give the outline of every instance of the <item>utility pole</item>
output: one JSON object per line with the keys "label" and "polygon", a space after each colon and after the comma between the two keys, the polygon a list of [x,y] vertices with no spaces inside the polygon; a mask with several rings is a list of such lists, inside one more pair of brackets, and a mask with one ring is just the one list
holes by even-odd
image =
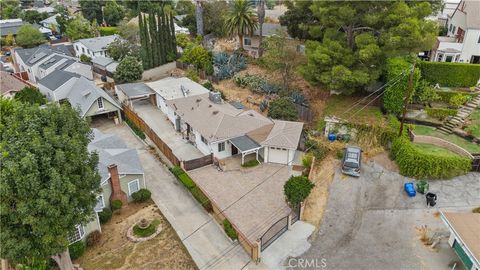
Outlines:
{"label": "utility pole", "polygon": [[399,133],[399,137],[401,136],[403,132],[404,122],[407,110],[407,108],[413,89],[413,79],[416,66],[416,60],[414,60],[414,61],[411,73],[410,74],[408,84],[408,88],[406,92],[406,95],[404,99],[404,104],[403,111]]}

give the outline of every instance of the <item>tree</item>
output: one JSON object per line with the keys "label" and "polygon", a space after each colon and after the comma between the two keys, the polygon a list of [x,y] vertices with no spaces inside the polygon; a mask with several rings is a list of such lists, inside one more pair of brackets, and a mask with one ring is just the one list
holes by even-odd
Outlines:
{"label": "tree", "polygon": [[259,49],[258,54],[259,52],[259,57],[262,57],[263,53],[263,27],[265,16],[265,0],[259,0],[257,3],[257,12],[259,28]]}
{"label": "tree", "polygon": [[304,57],[298,54],[296,50],[296,44],[292,40],[288,38],[287,34],[283,31],[278,31],[275,35],[269,36],[265,42],[265,47],[266,49],[264,57],[265,61],[264,61],[271,69],[276,70],[280,70],[282,75],[283,81],[283,87],[288,93],[289,87],[289,83],[292,79],[294,71],[298,66],[303,61]]}
{"label": "tree", "polygon": [[20,6],[20,1],[18,0],[2,0],[0,4],[1,8],[0,9],[0,17],[3,19],[11,19],[18,18],[21,13],[22,10]]}
{"label": "tree", "polygon": [[14,98],[19,101],[22,102],[31,104],[35,104],[42,105],[46,103],[46,98],[37,88],[33,87],[25,86],[22,90],[15,94]]}
{"label": "tree", "polygon": [[315,186],[307,177],[303,176],[291,176],[284,185],[284,193],[288,202],[291,207],[296,207],[307,198],[310,193],[312,188]]}
{"label": "tree", "polygon": [[79,2],[81,9],[82,14],[85,19],[89,21],[93,21],[93,19],[95,19],[100,22],[103,22],[102,9],[101,5],[101,1],[81,0]]}
{"label": "tree", "polygon": [[225,25],[227,33],[231,35],[238,35],[240,46],[243,50],[243,37],[248,34],[252,35],[257,26],[255,14],[252,7],[252,3],[247,0],[235,0],[231,6],[226,19]]}
{"label": "tree", "polygon": [[14,44],[15,40],[12,33],[10,31],[5,38],[5,42],[7,46],[12,46]]}
{"label": "tree", "polygon": [[1,216],[0,223],[2,230],[0,256],[15,264],[54,259],[61,269],[73,270],[73,266],[68,251],[68,237],[75,229],[78,224],[86,224],[93,218],[97,195],[100,191],[100,177],[97,170],[98,162],[98,154],[88,152],[87,146],[91,139],[91,129],[86,120],[82,119],[76,111],[67,105],[52,104],[42,107],[12,100],[0,99],[0,110],[2,114],[0,124],[2,153],[0,157],[1,167],[0,166],[1,180],[0,196]]}
{"label": "tree", "polygon": [[175,6],[175,10],[179,15],[192,14],[195,12],[195,5],[190,1],[178,1]]}
{"label": "tree", "polygon": [[124,39],[134,44],[138,44],[140,43],[139,30],[140,32],[139,25],[138,25],[134,23],[128,23],[128,21],[123,21],[119,24],[118,29],[119,35]]}
{"label": "tree", "polygon": [[91,64],[92,62],[92,58],[85,54],[81,54],[80,56],[80,60],[81,62]]}
{"label": "tree", "polygon": [[73,41],[80,39],[89,38],[93,37],[91,26],[88,21],[86,21],[83,17],[79,16],[78,16],[74,19],[69,21],[66,25],[66,29],[65,34]]}
{"label": "tree", "polygon": [[23,20],[31,24],[36,23],[38,23],[43,20],[49,17],[47,12],[39,13],[38,11],[34,10],[27,10],[23,12],[22,17]]}
{"label": "tree", "polygon": [[211,2],[203,2],[204,10],[204,34],[208,34],[213,33],[217,37],[226,37],[225,24],[226,13],[228,9],[228,5],[226,1],[213,1]]}
{"label": "tree", "polygon": [[284,120],[293,121],[297,120],[297,112],[295,106],[292,101],[289,97],[283,97],[275,100],[270,103],[269,106],[268,116],[274,119],[279,119]]}
{"label": "tree", "polygon": [[195,0],[196,6],[195,12],[196,24],[197,34],[203,36],[204,34],[203,15],[203,5],[202,0]]}
{"label": "tree", "polygon": [[328,89],[348,94],[361,89],[379,79],[385,68],[386,57],[403,56],[421,51],[430,49],[437,33],[435,23],[424,19],[433,12],[429,3],[417,1],[410,2],[396,1],[360,1],[338,2],[333,5],[328,2],[314,1],[310,7],[318,21],[317,25],[311,26],[309,33],[316,36],[320,41],[310,41],[306,43],[306,56],[308,61],[302,71],[304,77],[314,84],[321,84]]}
{"label": "tree", "polygon": [[[315,39],[309,32],[311,27],[309,27],[318,23],[318,21],[310,8],[312,4],[313,0],[297,0],[295,1],[285,1],[285,5],[286,5],[288,9],[279,19],[281,25],[287,27],[288,33],[291,37],[296,38],[303,40],[311,40]],[[319,36],[318,32],[315,36]]]}
{"label": "tree", "polygon": [[105,22],[109,25],[116,25],[123,19],[125,15],[125,11],[123,7],[120,5],[114,0],[112,1],[107,1],[104,10],[104,16]]}
{"label": "tree", "polygon": [[204,69],[208,67],[210,65],[212,65],[212,57],[204,47],[200,45],[192,44],[192,45],[188,47],[185,49],[181,58],[181,61],[192,64],[195,66],[197,70],[200,69]]}
{"label": "tree", "polygon": [[[388,86],[385,90],[383,98],[383,104],[386,111],[393,114],[399,114],[402,112],[404,105],[404,99],[408,91],[408,83],[411,71],[413,65],[413,61],[408,61],[404,58],[397,57],[388,59],[387,64],[387,70],[386,74]],[[412,83],[413,83],[413,89],[416,89],[419,83],[420,75],[420,70],[417,68],[414,75]],[[408,98],[410,100],[414,94],[414,90]]]}
{"label": "tree", "polygon": [[132,56],[138,59],[140,59],[140,50],[138,45],[130,42],[129,41],[117,38],[114,42],[110,43],[107,47],[107,55],[116,61],[120,61],[121,60],[126,56]]}
{"label": "tree", "polygon": [[117,67],[116,70],[114,77],[117,84],[133,82],[141,79],[142,78],[143,70],[142,64],[135,58],[132,56],[125,56],[121,61]]}
{"label": "tree", "polygon": [[57,23],[58,27],[57,32],[61,33],[65,33],[67,25],[68,24],[70,20],[67,15],[65,15],[61,14],[61,15],[56,17],[55,19]]}
{"label": "tree", "polygon": [[100,35],[100,29],[96,19],[93,19],[91,22],[91,27],[90,25],[91,32],[94,37],[99,37]]}
{"label": "tree", "polygon": [[16,44],[20,46],[25,48],[29,48],[34,47],[45,42],[45,38],[40,31],[36,28],[29,24],[24,24],[26,25],[21,26],[19,30],[17,31],[16,40]]}

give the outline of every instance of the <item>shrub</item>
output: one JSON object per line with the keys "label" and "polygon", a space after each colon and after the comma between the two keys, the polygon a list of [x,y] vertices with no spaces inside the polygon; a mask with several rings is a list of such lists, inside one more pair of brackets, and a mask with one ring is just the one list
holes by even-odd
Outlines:
{"label": "shrub", "polygon": [[313,159],[313,155],[311,154],[307,154],[302,157],[302,164],[304,168],[309,170],[312,164]]}
{"label": "shrub", "polygon": [[226,53],[213,53],[213,61],[214,75],[220,80],[231,78],[237,72],[246,68],[246,60],[244,56],[240,54],[235,54],[229,55]]}
{"label": "shrub", "polygon": [[269,106],[268,116],[272,118],[277,119],[293,121],[297,120],[298,116],[296,109],[293,103],[290,98],[286,97],[282,97],[284,98],[279,98],[271,102]]}
{"label": "shrub", "polygon": [[336,152],[336,157],[341,160],[342,158],[343,160],[344,151],[342,149],[338,149]]}
{"label": "shrub", "polygon": [[[409,71],[411,68],[411,63],[407,62],[404,58],[392,58],[387,61],[387,80],[388,86],[384,92],[383,101],[384,107],[387,112],[395,114],[399,114],[403,108],[405,92],[408,89]],[[419,68],[415,70],[413,87],[416,89],[420,77],[420,73]]]}
{"label": "shrub", "polygon": [[85,248],[86,246],[84,242],[80,240],[68,246],[70,256],[72,260],[73,260],[77,259],[81,257],[85,251]]}
{"label": "shrub", "polygon": [[412,98],[412,102],[415,103],[423,103],[435,101],[439,99],[439,97],[435,88],[431,86],[428,82],[424,80],[420,80],[419,83],[416,88]]}
{"label": "shrub", "polygon": [[195,69],[188,69],[186,73],[186,77],[187,77],[193,81],[198,83],[200,80],[200,78]]}
{"label": "shrub", "polygon": [[178,166],[175,166],[171,168],[170,167],[170,171],[177,177],[181,174],[185,173],[184,172],[182,168]]}
{"label": "shrub", "polygon": [[151,197],[151,192],[147,189],[146,189],[143,188],[138,191],[131,194],[132,197],[135,202],[144,202],[150,199]]}
{"label": "shrub", "polygon": [[223,220],[223,225],[225,233],[233,240],[237,239],[238,237],[236,230],[235,230],[230,222],[226,219]]}
{"label": "shrub", "polygon": [[395,139],[392,144],[391,155],[398,165],[400,169],[400,174],[409,177],[433,179],[446,179],[465,174],[471,169],[471,160],[465,157],[457,156],[446,156],[423,151],[417,148],[404,136]]}
{"label": "shrub", "polygon": [[146,137],[143,131],[130,120],[131,119],[125,118],[125,121],[130,127],[137,136],[143,140],[145,140]]}
{"label": "shrub", "polygon": [[480,65],[461,63],[439,62],[429,62],[423,61],[419,65],[423,78],[428,81],[432,84],[438,84],[442,86],[453,87],[470,87],[476,85],[476,84],[480,77]]}
{"label": "shrub", "polygon": [[264,99],[265,100],[262,100],[259,106],[259,109],[263,112],[268,109],[268,105],[269,105],[268,101]]}
{"label": "shrub", "polygon": [[312,140],[308,140],[305,145],[310,153],[312,153],[316,160],[316,161],[320,161],[324,159],[327,155],[329,151],[328,148],[321,144],[316,141]]}
{"label": "shrub", "polygon": [[102,224],[107,222],[111,219],[112,215],[112,211],[109,208],[105,208],[100,212],[98,214],[100,221]]}
{"label": "shrub", "polygon": [[245,163],[241,166],[244,167],[252,167],[256,166],[260,164],[258,160],[254,159],[251,160],[244,162]]}
{"label": "shrub", "polygon": [[456,107],[460,107],[461,106],[469,100],[469,96],[464,95],[457,93],[450,98],[449,103],[451,105]]}
{"label": "shrub", "polygon": [[96,230],[92,232],[87,236],[87,242],[86,240],[87,246],[93,246],[100,242],[101,238],[101,232],[97,230]]}
{"label": "shrub", "polygon": [[18,100],[24,103],[35,104],[42,105],[46,103],[47,101],[46,97],[36,88],[34,87],[26,86],[20,91],[15,94],[14,99]]}
{"label": "shrub", "polygon": [[177,177],[187,189],[191,189],[195,187],[195,183],[193,181],[189,176],[188,174],[184,173],[177,176]]}
{"label": "shrub", "polygon": [[428,116],[439,120],[442,121],[449,116],[453,116],[456,115],[457,111],[456,109],[435,108],[434,108],[426,108],[425,110]]}
{"label": "shrub", "polygon": [[479,213],[480,215],[480,207],[477,207],[473,209],[472,212],[473,213]]}
{"label": "shrub", "polygon": [[214,88],[211,82],[210,81],[206,81],[206,82],[202,84],[202,86],[209,90],[213,91],[214,89]]}
{"label": "shrub", "polygon": [[470,99],[478,95],[479,94],[473,93],[469,93],[454,91],[437,91],[436,93],[438,96],[440,101],[447,103],[450,103],[451,98],[457,95],[467,96],[468,99]]}
{"label": "shrub", "polygon": [[176,41],[177,45],[184,49],[185,48],[191,43],[190,38],[188,34],[181,33],[177,33],[176,36]]}
{"label": "shrub", "polygon": [[212,206],[210,201],[205,195],[199,188],[195,186],[191,189],[190,190],[193,196],[204,208],[205,209],[210,212],[212,210]]}
{"label": "shrub", "polygon": [[110,27],[100,27],[99,30],[101,36],[108,36],[116,34],[119,32],[118,28],[113,26],[108,26]]}
{"label": "shrub", "polygon": [[122,201],[117,199],[118,200],[114,200],[111,202],[111,206],[113,210],[117,210],[122,208],[123,204]]}
{"label": "shrub", "polygon": [[159,220],[155,220],[151,222],[151,223],[147,228],[143,229],[136,225],[133,227],[133,231],[134,235],[141,237],[147,237],[155,233],[157,228],[160,223],[160,221]]}
{"label": "shrub", "polygon": [[137,60],[134,56],[127,55],[121,60],[116,69],[114,76],[115,83],[119,84],[124,83],[128,83],[136,81],[142,79],[143,69],[142,63]]}
{"label": "shrub", "polygon": [[88,64],[92,63],[92,58],[85,54],[81,54],[80,59],[81,62],[86,63],[90,63]]}
{"label": "shrub", "polygon": [[291,176],[284,186],[284,193],[290,206],[294,207],[298,206],[298,204],[306,199],[310,193],[314,185],[307,177],[303,176]]}

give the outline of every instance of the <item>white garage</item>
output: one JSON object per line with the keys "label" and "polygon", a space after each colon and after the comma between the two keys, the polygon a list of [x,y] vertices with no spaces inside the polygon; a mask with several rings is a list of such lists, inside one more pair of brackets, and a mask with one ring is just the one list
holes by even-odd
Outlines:
{"label": "white garage", "polygon": [[289,151],[288,149],[275,147],[269,147],[267,148],[268,154],[266,155],[267,159],[267,162],[272,163],[286,164],[288,163]]}

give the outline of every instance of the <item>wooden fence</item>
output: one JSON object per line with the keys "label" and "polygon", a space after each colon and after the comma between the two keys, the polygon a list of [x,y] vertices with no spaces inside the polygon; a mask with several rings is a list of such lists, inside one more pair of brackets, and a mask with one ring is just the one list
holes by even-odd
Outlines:
{"label": "wooden fence", "polygon": [[298,114],[299,119],[305,122],[311,122],[313,119],[313,113],[309,107],[299,104],[295,104],[296,109]]}
{"label": "wooden fence", "polygon": [[208,165],[213,164],[213,154],[210,154],[199,158],[186,161],[183,161],[183,168],[187,171],[202,167]]}
{"label": "wooden fence", "polygon": [[138,116],[135,112],[125,105],[122,105],[123,110],[124,114],[124,117],[128,119],[145,133],[146,137],[147,135],[159,149],[167,158],[173,165],[178,166],[180,165],[180,160],[175,156],[173,152],[167,144],[161,140],[159,136]]}

